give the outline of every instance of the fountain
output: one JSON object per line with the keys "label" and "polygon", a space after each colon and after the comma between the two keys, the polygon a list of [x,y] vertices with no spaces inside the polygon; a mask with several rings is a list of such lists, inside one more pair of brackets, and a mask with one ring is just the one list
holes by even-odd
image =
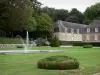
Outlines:
{"label": "fountain", "polygon": [[15,36],[19,38],[20,38],[20,39],[22,43],[24,48],[24,52],[27,53],[28,52],[29,44],[29,35],[27,30],[26,37],[26,44],[20,35]]}
{"label": "fountain", "polygon": [[[15,36],[19,38],[20,38],[21,41],[23,45],[24,49],[25,50],[0,50],[0,54],[13,54],[26,53],[24,54],[28,53],[32,53],[43,52],[61,52],[62,51],[63,53],[63,50],[29,50],[29,46],[30,47],[34,46],[32,45],[36,46],[35,40],[30,46],[29,43],[29,34],[27,30],[26,37],[26,41],[24,41],[20,35]],[[46,43],[49,44],[49,41],[48,43],[46,38]],[[19,46],[21,46],[20,44]],[[64,49],[64,51],[65,51],[65,50]]]}
{"label": "fountain", "polygon": [[24,46],[24,52],[28,52],[29,42],[29,35],[27,30],[26,39],[26,44]]}

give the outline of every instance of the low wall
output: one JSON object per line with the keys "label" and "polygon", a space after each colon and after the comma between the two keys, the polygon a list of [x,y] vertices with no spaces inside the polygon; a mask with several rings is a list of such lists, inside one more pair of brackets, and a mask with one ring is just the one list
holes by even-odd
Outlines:
{"label": "low wall", "polygon": [[[0,48],[16,48],[16,46],[23,46],[23,44],[0,44]],[[29,44],[29,46],[32,46],[34,44]]]}

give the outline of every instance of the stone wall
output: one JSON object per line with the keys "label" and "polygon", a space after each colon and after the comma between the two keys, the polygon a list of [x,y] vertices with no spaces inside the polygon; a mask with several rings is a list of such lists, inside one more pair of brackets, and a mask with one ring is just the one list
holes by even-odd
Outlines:
{"label": "stone wall", "polygon": [[[23,46],[23,44],[0,44],[0,48],[16,48],[18,46]],[[32,46],[34,44],[29,44],[29,46]]]}
{"label": "stone wall", "polygon": [[90,33],[86,34],[83,34],[83,37],[82,38],[84,42],[100,42],[100,34],[98,33]]}
{"label": "stone wall", "polygon": [[82,41],[82,34],[78,34],[66,33],[56,32],[55,34],[58,38],[60,41]]}
{"label": "stone wall", "polygon": [[59,32],[55,32],[57,33],[54,33],[58,38],[60,41],[77,41],[90,42],[100,42],[100,33],[93,33],[81,34],[67,33]]}

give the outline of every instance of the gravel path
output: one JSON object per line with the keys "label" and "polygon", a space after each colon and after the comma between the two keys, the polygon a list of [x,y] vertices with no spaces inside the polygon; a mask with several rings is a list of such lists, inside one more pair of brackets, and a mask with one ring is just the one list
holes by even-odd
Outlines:
{"label": "gravel path", "polygon": [[95,73],[97,74],[92,74],[95,75],[100,75],[100,73]]}

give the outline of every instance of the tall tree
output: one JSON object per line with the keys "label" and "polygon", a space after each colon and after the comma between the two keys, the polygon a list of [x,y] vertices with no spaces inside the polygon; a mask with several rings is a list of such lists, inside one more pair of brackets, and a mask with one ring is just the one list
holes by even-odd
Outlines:
{"label": "tall tree", "polygon": [[32,3],[33,8],[35,12],[35,14],[40,14],[41,10],[41,6],[42,4],[37,0],[30,0]]}
{"label": "tall tree", "polygon": [[2,30],[6,31],[6,33],[10,34],[14,32],[15,31],[21,31],[25,30],[28,24],[29,20],[30,13],[29,9],[31,9],[32,5],[31,7],[31,2],[28,0],[4,0],[0,1],[0,26]]}
{"label": "tall tree", "polygon": [[68,16],[69,15],[68,10],[60,9],[58,10],[56,10],[56,19],[54,20],[58,21],[56,20],[61,20],[65,21]]}
{"label": "tall tree", "polygon": [[[42,8],[42,12],[45,13],[46,13],[51,17],[53,21],[55,21],[56,15],[56,10],[54,8],[50,8],[46,6],[47,7]],[[51,12],[52,12],[52,13],[51,14]]]}
{"label": "tall tree", "polygon": [[66,21],[74,23],[79,23],[78,18],[76,15],[71,15],[73,16],[69,16],[66,20]]}
{"label": "tall tree", "polygon": [[38,23],[39,23],[37,27],[37,31],[40,32],[41,32],[42,35],[45,36],[49,34],[53,33],[53,22],[51,18],[46,14],[45,13],[41,13],[41,14],[38,18]]}
{"label": "tall tree", "polygon": [[88,24],[94,20],[97,20],[95,19],[100,20],[100,2],[98,3],[96,3],[96,4],[89,7],[88,7],[84,13],[85,18],[84,23]]}
{"label": "tall tree", "polygon": [[68,16],[68,10],[60,9],[56,9],[47,7],[43,7],[45,8],[42,8],[42,12],[45,13],[46,13],[51,17],[53,21],[61,20],[65,21],[65,20]]}
{"label": "tall tree", "polygon": [[82,13],[75,8],[74,8],[69,12],[69,16],[66,20],[66,21],[76,23],[83,23],[84,17]]}

